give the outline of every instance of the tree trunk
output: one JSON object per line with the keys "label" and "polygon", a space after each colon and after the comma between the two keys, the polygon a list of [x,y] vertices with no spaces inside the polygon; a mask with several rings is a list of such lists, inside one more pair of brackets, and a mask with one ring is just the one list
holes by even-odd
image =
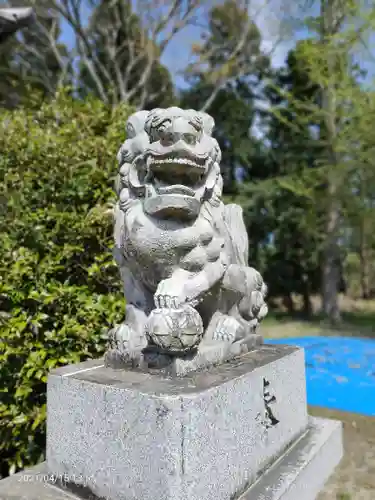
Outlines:
{"label": "tree trunk", "polygon": [[305,318],[310,318],[312,314],[312,305],[310,295],[310,283],[307,277],[303,277],[303,287],[302,291],[303,305],[302,313]]}
{"label": "tree trunk", "polygon": [[[334,78],[335,66],[335,56],[329,48],[327,54],[328,81],[322,89],[322,109],[324,113],[324,130],[327,147],[327,155],[329,172],[327,176],[326,192],[327,196],[326,215],[326,238],[323,250],[322,281],[322,312],[331,322],[337,322],[341,319],[338,299],[340,282],[340,255],[338,242],[340,221],[340,205],[338,197],[338,174],[337,169],[339,162],[335,149],[335,141],[337,133],[336,125],[336,83]],[[343,16],[335,0],[321,0],[321,41],[325,44],[330,43],[332,38],[339,30],[339,23],[337,23],[337,16]]]}
{"label": "tree trunk", "polygon": [[328,202],[326,216],[326,236],[323,249],[322,278],[322,314],[333,323],[338,323],[341,319],[339,304],[339,294],[341,279],[341,272],[340,249],[338,241],[340,220],[340,205],[337,196],[336,181],[332,178],[328,180],[327,194],[328,192]]}
{"label": "tree trunk", "polygon": [[295,312],[295,307],[292,295],[289,293],[288,293],[283,296],[283,304],[285,308],[286,308],[289,315],[293,315]]}
{"label": "tree trunk", "polygon": [[[329,237],[327,234],[327,240],[323,255],[322,278],[322,312],[324,316],[328,318],[331,322],[336,323],[340,321],[341,317],[338,297],[339,299],[340,271],[340,261],[338,253],[338,245],[335,237],[331,234]],[[331,220],[337,217],[337,212],[333,210],[328,214]]]}
{"label": "tree trunk", "polygon": [[362,218],[359,230],[360,231],[359,246],[360,271],[361,295],[363,299],[369,299],[371,294],[370,295],[369,282],[370,282],[369,275],[369,265],[366,244],[365,221],[363,216]]}

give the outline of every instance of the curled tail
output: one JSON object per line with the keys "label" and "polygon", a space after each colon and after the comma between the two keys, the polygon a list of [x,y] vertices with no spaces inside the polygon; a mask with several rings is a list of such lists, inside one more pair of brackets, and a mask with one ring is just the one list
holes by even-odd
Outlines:
{"label": "curled tail", "polygon": [[236,204],[229,204],[225,206],[224,214],[225,222],[229,240],[230,239],[233,252],[233,263],[244,266],[248,266],[248,257],[249,247],[248,237],[243,217],[243,208]]}

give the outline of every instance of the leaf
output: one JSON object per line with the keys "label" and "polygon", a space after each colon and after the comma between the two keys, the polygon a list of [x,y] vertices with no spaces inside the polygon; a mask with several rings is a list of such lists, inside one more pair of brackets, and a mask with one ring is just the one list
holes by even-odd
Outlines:
{"label": "leaf", "polygon": [[32,391],[32,387],[28,386],[21,386],[19,387],[18,387],[15,393],[15,398],[19,398],[28,396]]}
{"label": "leaf", "polygon": [[22,424],[27,422],[27,418],[26,415],[22,414],[20,414],[15,417],[12,422],[15,426],[16,425]]}
{"label": "leaf", "polygon": [[38,411],[37,415],[31,427],[32,430],[34,430],[44,422],[46,418],[46,404],[44,404]]}

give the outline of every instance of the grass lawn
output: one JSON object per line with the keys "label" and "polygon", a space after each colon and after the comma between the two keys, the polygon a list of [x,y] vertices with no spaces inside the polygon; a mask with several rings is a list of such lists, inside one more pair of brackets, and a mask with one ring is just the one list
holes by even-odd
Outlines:
{"label": "grass lawn", "polygon": [[[344,425],[344,439],[345,455],[341,463],[319,496],[317,500],[375,500],[375,418],[314,407],[308,407],[311,415],[341,420]],[[309,321],[305,321],[297,317],[291,317],[282,311],[271,312],[262,324],[261,332],[265,338],[277,338],[311,336],[351,336],[373,338],[375,342],[375,301],[351,301],[346,298],[341,298],[341,305],[343,313],[343,323],[338,327],[327,326],[317,314]]]}

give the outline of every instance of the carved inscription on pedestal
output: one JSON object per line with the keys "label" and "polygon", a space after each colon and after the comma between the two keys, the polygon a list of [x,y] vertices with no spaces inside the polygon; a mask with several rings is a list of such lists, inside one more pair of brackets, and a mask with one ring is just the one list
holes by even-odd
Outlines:
{"label": "carved inscription on pedestal", "polygon": [[270,382],[264,378],[263,381],[263,388],[264,410],[262,413],[258,413],[256,418],[259,423],[263,426],[263,437],[267,437],[269,429],[277,425],[279,422],[275,415],[272,407],[277,401],[276,396],[271,393]]}

